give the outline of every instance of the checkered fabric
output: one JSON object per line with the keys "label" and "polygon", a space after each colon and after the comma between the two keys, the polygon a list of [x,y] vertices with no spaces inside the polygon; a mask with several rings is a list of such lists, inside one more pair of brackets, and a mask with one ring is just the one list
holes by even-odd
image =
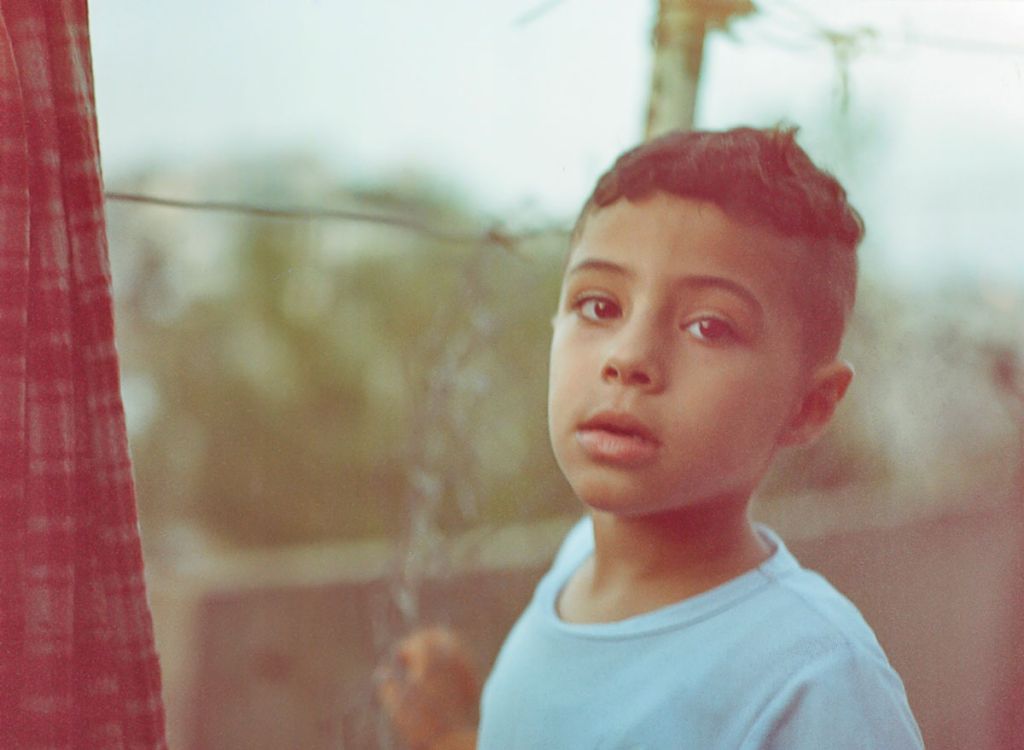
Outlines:
{"label": "checkered fabric", "polygon": [[0,0],[0,748],[66,749],[165,748],[159,669],[146,594],[113,331],[112,309],[85,0]]}

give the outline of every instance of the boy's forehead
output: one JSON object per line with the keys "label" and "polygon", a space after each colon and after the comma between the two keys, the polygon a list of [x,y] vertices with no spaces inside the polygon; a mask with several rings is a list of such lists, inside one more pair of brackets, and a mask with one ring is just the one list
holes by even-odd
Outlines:
{"label": "boy's forehead", "polygon": [[599,269],[601,260],[611,261],[634,273],[712,273],[738,276],[764,294],[776,291],[794,293],[807,273],[806,248],[801,240],[782,236],[769,227],[735,218],[713,203],[658,193],[639,201],[620,200],[608,206],[590,210],[568,254],[565,270],[567,278],[579,268]]}

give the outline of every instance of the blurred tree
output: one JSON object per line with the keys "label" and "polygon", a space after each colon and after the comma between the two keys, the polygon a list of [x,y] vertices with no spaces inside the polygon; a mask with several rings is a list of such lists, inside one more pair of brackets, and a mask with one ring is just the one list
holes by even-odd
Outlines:
{"label": "blurred tree", "polygon": [[[255,219],[243,223],[234,250],[223,251],[231,283],[213,293],[175,299],[176,251],[151,236],[144,240],[133,278],[122,297],[121,337],[127,375],[145,375],[157,394],[155,416],[133,441],[140,500],[151,524],[190,519],[226,540],[243,545],[283,544],[396,533],[405,511],[405,499],[429,443],[431,471],[438,476],[444,498],[437,511],[440,525],[451,530],[488,517],[508,519],[555,513],[565,509],[533,491],[536,486],[560,486],[548,450],[543,418],[548,324],[557,293],[560,252],[536,251],[530,263],[495,248],[484,248],[475,291],[466,288],[466,269],[478,250],[397,235],[393,229],[355,227],[360,248],[347,253],[325,245],[347,242],[345,226],[326,241],[300,223]],[[432,380],[447,365],[440,420],[416,427]],[[482,322],[487,330],[482,348],[467,342],[468,356],[453,366],[443,361],[452,340],[478,334]],[[444,216],[452,210],[420,199],[405,211]]]}

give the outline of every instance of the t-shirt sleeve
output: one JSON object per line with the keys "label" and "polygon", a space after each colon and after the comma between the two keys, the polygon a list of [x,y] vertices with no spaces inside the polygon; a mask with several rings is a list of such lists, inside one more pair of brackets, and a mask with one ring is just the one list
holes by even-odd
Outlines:
{"label": "t-shirt sleeve", "polygon": [[813,662],[793,676],[759,716],[743,745],[743,750],[914,750],[923,750],[923,740],[908,704],[902,682],[888,664],[872,656],[852,650],[839,650]]}

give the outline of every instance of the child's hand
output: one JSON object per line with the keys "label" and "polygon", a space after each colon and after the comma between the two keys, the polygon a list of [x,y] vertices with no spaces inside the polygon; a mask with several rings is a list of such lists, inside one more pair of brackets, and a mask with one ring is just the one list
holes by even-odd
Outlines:
{"label": "child's hand", "polygon": [[451,631],[438,626],[413,632],[396,646],[388,662],[378,667],[374,675],[378,698],[404,740],[413,748],[474,747],[480,689],[479,682],[465,647]]}

